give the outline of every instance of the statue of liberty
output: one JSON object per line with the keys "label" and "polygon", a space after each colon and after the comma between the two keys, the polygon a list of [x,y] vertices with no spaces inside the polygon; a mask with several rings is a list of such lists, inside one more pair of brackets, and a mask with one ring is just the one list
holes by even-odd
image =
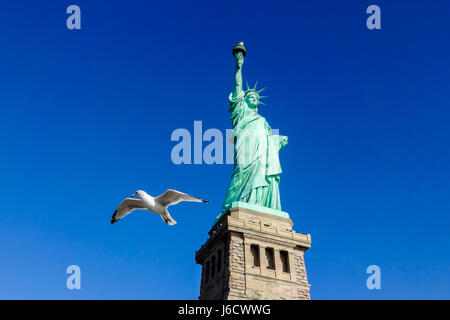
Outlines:
{"label": "statue of liberty", "polygon": [[247,83],[247,90],[243,92],[242,69],[246,50],[242,42],[232,48],[236,63],[234,89],[229,96],[230,104],[229,111],[231,115],[231,123],[233,127],[234,157],[234,170],[227,190],[221,216],[232,206],[233,202],[243,202],[261,206],[281,211],[279,188],[281,169],[278,152],[287,144],[287,136],[272,135],[272,131],[265,118],[258,114],[258,106],[264,104],[259,100],[265,97],[259,95],[264,89],[249,88]]}

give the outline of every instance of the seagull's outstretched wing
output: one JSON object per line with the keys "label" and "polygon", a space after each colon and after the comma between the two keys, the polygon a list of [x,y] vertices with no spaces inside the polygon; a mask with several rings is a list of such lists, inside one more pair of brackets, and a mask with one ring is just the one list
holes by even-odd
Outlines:
{"label": "seagull's outstretched wing", "polygon": [[171,189],[167,189],[163,194],[154,199],[164,207],[176,204],[182,201],[201,202],[208,203],[208,201],[200,199],[179,191]]}
{"label": "seagull's outstretched wing", "polygon": [[163,214],[161,214],[161,219],[162,217],[163,221],[169,225],[175,225],[177,222],[172,218],[167,209],[165,209]]}
{"label": "seagull's outstretched wing", "polygon": [[143,203],[140,199],[127,198],[123,200],[114,213],[111,220],[111,224],[113,224],[124,217],[129,214],[134,210],[139,209],[146,209],[146,208]]}

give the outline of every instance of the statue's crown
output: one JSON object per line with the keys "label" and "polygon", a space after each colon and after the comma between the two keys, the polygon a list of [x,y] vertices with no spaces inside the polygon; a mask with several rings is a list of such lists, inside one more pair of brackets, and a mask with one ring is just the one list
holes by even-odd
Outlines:
{"label": "statue's crown", "polygon": [[256,81],[255,86],[252,88],[249,87],[248,82],[246,82],[247,89],[244,94],[244,96],[249,95],[247,94],[253,93],[257,95],[258,99],[258,104],[266,105],[264,103],[260,101],[262,98],[266,98],[268,96],[261,96],[258,94],[266,89],[267,88],[263,88],[259,90],[257,90],[257,87],[258,81]]}

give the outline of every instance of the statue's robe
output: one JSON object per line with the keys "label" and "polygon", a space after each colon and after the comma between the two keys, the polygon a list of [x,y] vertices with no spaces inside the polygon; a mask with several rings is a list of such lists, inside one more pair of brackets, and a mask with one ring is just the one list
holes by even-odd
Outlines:
{"label": "statue's robe", "polygon": [[231,122],[233,127],[234,145],[234,171],[229,185],[227,190],[222,213],[231,208],[232,202],[239,201],[255,204],[278,210],[281,210],[279,190],[279,177],[282,171],[279,160],[279,152],[284,145],[280,145],[280,136],[271,134],[271,129],[264,117],[260,116],[256,109],[250,108],[244,99],[244,94],[243,92],[235,98],[231,93],[229,97],[230,103],[229,111],[231,114]]}

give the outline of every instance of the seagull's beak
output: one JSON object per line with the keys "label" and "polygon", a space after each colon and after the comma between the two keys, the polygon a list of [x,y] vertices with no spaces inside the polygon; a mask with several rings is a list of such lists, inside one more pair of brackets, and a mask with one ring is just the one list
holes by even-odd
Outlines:
{"label": "seagull's beak", "polygon": [[130,196],[132,198],[134,198],[136,195],[136,193],[135,193]]}

